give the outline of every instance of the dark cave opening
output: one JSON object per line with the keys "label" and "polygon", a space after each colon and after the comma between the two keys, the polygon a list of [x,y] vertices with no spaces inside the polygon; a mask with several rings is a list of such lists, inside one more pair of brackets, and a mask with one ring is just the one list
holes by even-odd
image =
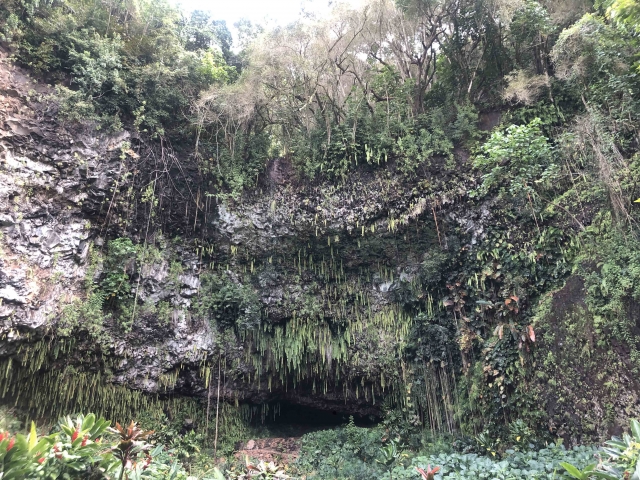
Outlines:
{"label": "dark cave opening", "polygon": [[287,402],[280,402],[269,406],[268,412],[264,415],[257,414],[252,417],[252,423],[256,426],[263,426],[273,433],[277,433],[282,436],[300,436],[308,432],[339,427],[347,424],[353,415],[354,424],[359,427],[374,427],[381,419],[372,415],[349,414],[335,409],[323,409]]}

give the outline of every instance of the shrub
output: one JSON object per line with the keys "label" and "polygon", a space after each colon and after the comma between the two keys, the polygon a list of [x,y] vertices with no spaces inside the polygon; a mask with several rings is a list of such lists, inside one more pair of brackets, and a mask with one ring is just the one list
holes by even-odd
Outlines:
{"label": "shrub", "polygon": [[527,125],[518,126],[513,124],[504,132],[496,131],[481,148],[481,154],[476,157],[473,165],[483,173],[481,186],[473,194],[480,196],[484,196],[492,190],[498,190],[498,197],[519,198],[525,197],[529,202],[539,194],[542,188],[549,187],[559,173],[559,168],[553,160],[553,150],[548,140],[541,132],[541,120],[536,118]]}
{"label": "shrub", "polygon": [[107,298],[111,298],[115,297],[119,300],[125,300],[131,296],[130,273],[132,269],[132,265],[135,261],[138,253],[137,247],[127,238],[119,238],[108,242],[108,254],[104,263],[105,268],[104,277],[101,283],[101,288]]}
{"label": "shrub", "polygon": [[158,479],[183,480],[187,478],[187,474],[178,462],[170,458],[164,451],[162,446],[153,446],[145,443],[149,432],[144,432],[133,422],[126,428],[117,425],[117,429],[112,429],[109,422],[92,414],[78,416],[75,420],[68,416],[60,420],[56,428],[50,434],[38,437],[33,421],[28,436],[20,434],[14,435],[7,433],[0,434],[0,477],[4,480],[14,480],[45,478],[50,479],[89,479],[96,478],[118,480]]}
{"label": "shrub", "polygon": [[[427,451],[412,453],[392,441],[384,442],[385,435],[381,428],[358,428],[351,422],[347,426],[332,430],[314,432],[303,436],[301,450],[295,468],[309,479],[342,479],[357,480],[365,478],[375,478],[381,480],[405,480],[422,478],[471,480],[484,479],[501,480],[558,479],[563,471],[562,462],[569,462],[582,469],[593,463],[597,449],[587,446],[575,447],[569,450],[558,444],[538,449],[524,450],[518,440],[520,451],[513,449],[506,450],[503,455],[481,449],[486,455],[474,453],[455,453],[438,443],[426,446]],[[517,429],[517,437],[522,433],[519,425]]]}
{"label": "shrub", "polygon": [[419,479],[420,475],[415,468],[427,469],[430,465],[441,467],[434,479],[440,480],[445,479],[471,480],[483,479],[502,480],[556,479],[560,477],[563,469],[559,463],[569,459],[583,468],[592,462],[596,450],[589,447],[576,447],[571,450],[567,450],[561,446],[554,446],[537,451],[523,452],[517,452],[510,450],[503,459],[492,458],[471,454],[462,454],[458,453],[427,456],[419,456],[412,459],[410,466],[398,466],[378,477],[382,480],[390,480]]}
{"label": "shrub", "polygon": [[602,450],[606,457],[604,461],[600,461],[597,465],[594,463],[584,468],[568,462],[563,462],[562,466],[568,473],[572,477],[580,480],[592,478],[603,478],[612,480],[621,479],[630,479],[634,480],[640,478],[640,424],[637,420],[633,419],[630,423],[631,434],[625,433],[622,438],[614,437],[610,440],[606,442]]}
{"label": "shrub", "polygon": [[378,428],[362,428],[355,426],[352,418],[347,426],[333,430],[327,430],[310,433],[303,437],[300,455],[296,463],[298,469],[305,472],[310,472],[308,478],[314,478],[320,480],[375,478],[381,473],[383,467],[376,460],[384,461],[380,453],[384,432]]}

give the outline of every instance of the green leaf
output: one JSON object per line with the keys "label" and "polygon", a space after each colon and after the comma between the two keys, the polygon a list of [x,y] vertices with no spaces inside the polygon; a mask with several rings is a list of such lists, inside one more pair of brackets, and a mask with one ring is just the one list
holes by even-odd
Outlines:
{"label": "green leaf", "polygon": [[636,442],[640,442],[640,423],[636,419],[632,419],[631,422],[631,430],[636,441]]}
{"label": "green leaf", "polygon": [[47,450],[48,446],[54,443],[55,442],[55,438],[49,437],[44,437],[40,439],[40,440],[34,447],[31,451],[36,452],[43,452]]}
{"label": "green leaf", "polygon": [[590,474],[598,478],[601,478],[607,480],[619,480],[620,476],[614,475],[608,473],[597,471],[595,471]]}
{"label": "green leaf", "polygon": [[94,414],[90,412],[84,419],[82,423],[82,426],[81,430],[83,431],[90,430],[93,426],[95,423],[96,419]]}
{"label": "green leaf", "polygon": [[577,479],[579,480],[583,480],[587,478],[588,477],[584,474],[574,466],[568,463],[564,462],[560,462],[560,464],[572,477]]}
{"label": "green leaf", "polygon": [[605,441],[605,445],[606,445],[618,448],[624,450],[627,448],[627,444],[625,442],[618,440],[613,440],[613,439],[606,442]]}
{"label": "green leaf", "polygon": [[65,433],[70,436],[73,434],[74,430],[74,429],[66,425],[62,424],[60,426],[64,433]]}
{"label": "green leaf", "polygon": [[32,420],[31,424],[30,433],[28,437],[28,451],[31,452],[36,445],[37,443],[37,435],[35,423]]}
{"label": "green leaf", "polygon": [[100,417],[96,422],[91,431],[89,435],[92,440],[102,435],[107,429],[110,426],[111,422],[107,421]]}
{"label": "green leaf", "polygon": [[23,480],[28,470],[24,465],[17,465],[9,468],[4,474],[2,478],[4,480]]}

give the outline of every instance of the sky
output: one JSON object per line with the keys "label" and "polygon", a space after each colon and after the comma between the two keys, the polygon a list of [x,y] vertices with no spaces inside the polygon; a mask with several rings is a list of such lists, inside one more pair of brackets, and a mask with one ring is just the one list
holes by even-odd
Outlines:
{"label": "sky", "polygon": [[[226,21],[229,28],[234,33],[233,24],[244,17],[252,22],[267,26],[285,25],[294,21],[300,16],[303,11],[309,12],[319,15],[325,15],[331,10],[331,4],[337,3],[333,0],[172,0],[186,11],[199,10],[210,11],[213,18]],[[362,0],[340,0],[344,3],[349,3],[355,5],[359,4]]]}

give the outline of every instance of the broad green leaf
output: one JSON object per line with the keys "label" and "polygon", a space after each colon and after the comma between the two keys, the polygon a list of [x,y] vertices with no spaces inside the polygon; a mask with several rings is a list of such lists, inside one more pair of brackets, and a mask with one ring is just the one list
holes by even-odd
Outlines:
{"label": "broad green leaf", "polygon": [[603,472],[597,471],[591,472],[593,476],[607,480],[619,480],[620,478],[619,476]]}
{"label": "broad green leaf", "polygon": [[109,427],[111,423],[110,421],[107,421],[101,418],[97,420],[90,433],[90,438],[93,440],[98,437],[102,435]]}
{"label": "broad green leaf", "polygon": [[83,431],[92,429],[92,428],[96,421],[95,415],[93,413],[89,413],[83,420],[81,430]]}
{"label": "broad green leaf", "polygon": [[35,446],[31,451],[36,452],[44,452],[54,441],[52,438],[48,437],[43,437]]}
{"label": "broad green leaf", "polygon": [[612,446],[614,447],[623,449],[623,450],[627,448],[627,444],[625,442],[618,440],[613,440],[613,439],[606,442],[605,441],[605,445]]}
{"label": "broad green leaf", "polygon": [[14,449],[15,449],[23,451],[28,451],[28,446],[27,439],[24,435],[20,434],[17,434],[15,438],[15,444]]}
{"label": "broad green leaf", "polygon": [[24,480],[25,476],[28,470],[24,465],[17,465],[12,467],[11,467],[6,471],[2,477],[3,480]]}
{"label": "broad green leaf", "polygon": [[587,477],[583,473],[574,466],[568,463],[564,462],[560,462],[560,465],[574,478],[581,480],[585,479]]}
{"label": "broad green leaf", "polygon": [[631,430],[636,441],[636,442],[640,442],[640,423],[636,419],[632,419],[630,423],[631,423]]}

